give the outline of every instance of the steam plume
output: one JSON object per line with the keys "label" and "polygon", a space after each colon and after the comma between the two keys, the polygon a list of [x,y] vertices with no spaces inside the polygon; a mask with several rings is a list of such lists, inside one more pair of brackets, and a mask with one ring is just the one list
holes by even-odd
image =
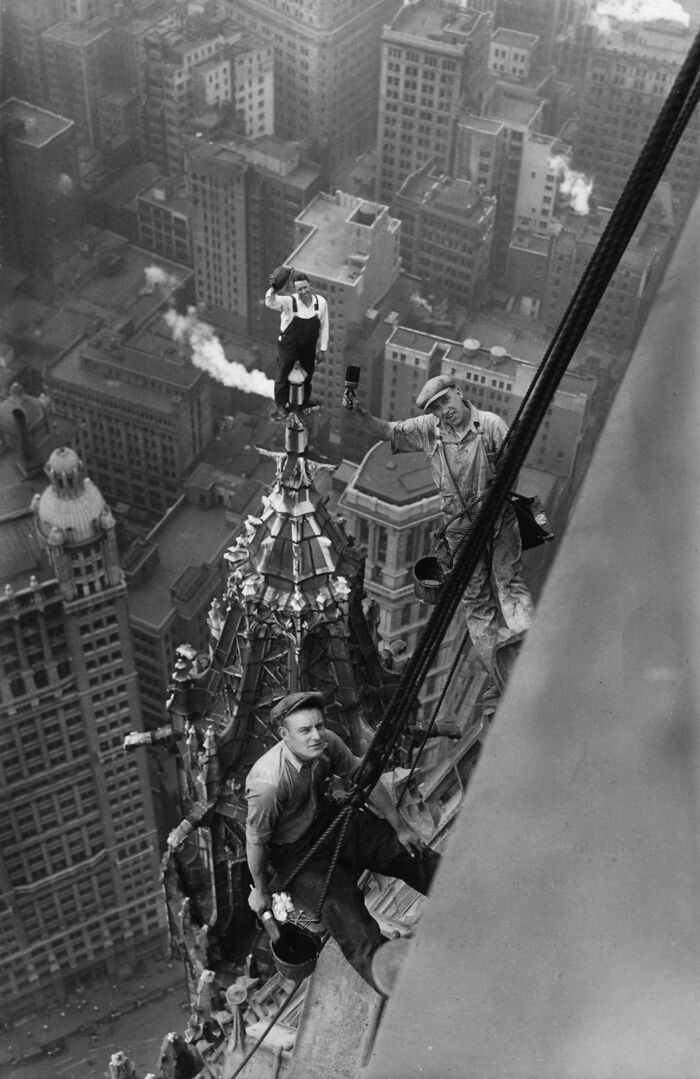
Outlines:
{"label": "steam plume", "polygon": [[174,290],[178,285],[178,279],[173,275],[169,274],[163,269],[156,265],[152,265],[145,268],[145,274],[148,288],[152,289],[158,285],[166,289]]}
{"label": "steam plume", "polygon": [[272,398],[274,394],[274,382],[259,371],[249,371],[241,364],[237,362],[230,363],[226,358],[223,347],[213,328],[200,320],[194,307],[189,307],[186,314],[180,314],[173,307],[166,311],[164,317],[175,341],[185,343],[190,347],[192,362],[222,384],[239,389],[247,393],[253,393]]}
{"label": "steam plume", "polygon": [[626,22],[652,22],[660,20],[679,22],[688,28],[691,18],[678,0],[599,0],[591,15],[591,22],[602,34],[609,34],[612,27],[611,20]]}
{"label": "steam plume", "polygon": [[589,200],[593,187],[593,179],[580,172],[570,168],[567,158],[562,155],[554,155],[549,160],[549,167],[554,170],[559,179],[559,192],[567,198],[569,206],[578,214],[585,215],[589,213]]}

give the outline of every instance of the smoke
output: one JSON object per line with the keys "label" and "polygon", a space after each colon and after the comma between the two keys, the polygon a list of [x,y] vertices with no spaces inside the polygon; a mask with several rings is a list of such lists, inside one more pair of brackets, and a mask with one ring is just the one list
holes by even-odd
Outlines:
{"label": "smoke", "polygon": [[549,160],[549,167],[556,172],[559,182],[559,192],[567,198],[568,204],[577,214],[584,215],[589,213],[589,200],[593,187],[593,179],[580,172],[571,169],[567,158],[562,155],[554,155]]}
{"label": "smoke", "polygon": [[596,7],[591,14],[590,21],[602,34],[610,34],[612,27],[611,20],[636,23],[651,22],[662,20],[681,23],[687,28],[690,23],[690,17],[678,0],[598,0]]}
{"label": "smoke", "polygon": [[274,394],[274,382],[259,371],[248,371],[241,363],[227,361],[222,345],[213,328],[200,320],[194,307],[189,307],[186,314],[180,314],[173,307],[166,311],[164,317],[175,341],[187,344],[191,351],[192,363],[222,384],[239,389],[247,393],[253,393],[272,398]]}
{"label": "smoke", "polygon": [[145,274],[148,287],[151,291],[154,287],[159,286],[172,291],[177,288],[179,283],[178,278],[174,275],[169,274],[163,269],[155,265],[152,265],[145,268]]}
{"label": "smoke", "polygon": [[62,195],[67,195],[73,192],[75,186],[74,182],[68,174],[64,173],[60,173],[56,181],[56,185],[58,192]]}

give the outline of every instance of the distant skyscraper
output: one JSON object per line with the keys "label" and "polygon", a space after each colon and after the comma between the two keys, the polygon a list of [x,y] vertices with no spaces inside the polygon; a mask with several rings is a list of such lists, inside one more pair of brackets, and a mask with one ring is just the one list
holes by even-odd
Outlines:
{"label": "distant skyscraper", "polygon": [[[56,1007],[76,984],[93,974],[109,975],[163,949],[163,911],[157,879],[158,859],[154,817],[145,761],[123,753],[123,738],[130,729],[142,727],[124,580],[117,556],[114,520],[98,489],[85,476],[83,466],[73,449],[55,449],[46,465],[51,484],[33,499],[34,530],[29,509],[0,518],[0,566],[5,588],[0,600],[0,695],[3,719],[0,734],[0,796],[2,800],[0,856],[0,902],[5,913],[0,927],[0,997],[5,1017]],[[0,404],[0,421],[4,432],[13,420],[30,431],[38,403],[20,394]]]}
{"label": "distant skyscraper", "polygon": [[472,309],[478,302],[489,275],[492,237],[494,227],[496,200],[482,193],[472,180],[446,178],[432,163],[428,163],[405,180],[396,197],[396,211],[401,221],[401,257],[404,271],[426,281],[429,291],[446,294],[461,307]]}
{"label": "distant skyscraper", "polygon": [[275,108],[277,133],[288,139],[310,138],[326,151],[331,163],[366,145],[375,135],[380,59],[379,43],[383,26],[390,21],[399,6],[399,0],[356,0],[350,5],[347,0],[295,0],[282,4],[274,0],[231,0],[231,8],[236,17],[273,43],[275,58]]}
{"label": "distant skyscraper", "polygon": [[487,12],[475,12],[450,3],[439,3],[435,0],[419,0],[403,6],[382,35],[382,54],[379,121],[377,147],[377,199],[389,204],[406,177],[434,157],[442,171],[448,172],[452,129],[459,107],[479,114],[487,82],[487,69],[493,17]]}
{"label": "distant skyscraper", "polygon": [[47,105],[47,83],[42,32],[65,18],[64,0],[15,0],[8,4],[4,14],[11,28],[12,42],[17,50],[15,73],[17,84],[9,87],[13,94],[20,96],[35,105]]}
{"label": "distant skyscraper", "polygon": [[0,105],[0,243],[7,253],[14,251],[26,270],[38,269],[49,272],[53,264],[53,244],[58,236],[75,228],[81,219],[82,200],[75,124],[69,119],[39,107],[12,98]]}
{"label": "distant skyscraper", "polygon": [[185,143],[198,134],[190,121],[206,112],[223,117],[224,110],[231,122],[236,118],[239,133],[254,136],[273,133],[274,121],[272,49],[268,34],[258,37],[244,31],[238,23],[225,16],[184,15],[178,10],[167,14],[148,28],[143,41],[143,75],[145,152],[148,158],[159,166],[163,174],[178,180],[183,174]]}
{"label": "distant skyscraper", "polygon": [[319,191],[321,178],[320,167],[303,161],[298,144],[265,138],[260,140],[208,141],[193,145],[187,153],[187,186],[198,303],[244,319],[249,333],[255,336],[270,336],[271,323],[262,303],[271,270],[284,260],[296,242],[295,218]]}
{"label": "distant skyscraper", "polygon": [[[668,202],[668,185],[662,185],[630,241],[596,310],[588,330],[589,334],[599,336],[619,349],[632,347],[648,312],[648,308],[672,235],[670,205],[664,212],[663,201]],[[590,214],[582,215],[570,212],[561,216],[561,223],[553,238],[540,316],[552,329],[558,324],[610,218],[611,210],[592,206]]]}
{"label": "distant skyscraper", "polygon": [[49,370],[46,386],[58,411],[74,420],[78,427],[77,444],[85,458],[90,458],[102,489],[108,492],[111,506],[122,502],[146,523],[154,523],[180,498],[184,474],[212,434],[212,414],[209,377],[191,363],[186,346],[174,344],[166,327],[158,325],[155,333],[128,343],[121,337],[108,332],[85,341],[69,351]]}
{"label": "distant skyscraper", "polygon": [[99,100],[102,92],[110,87],[110,76],[114,76],[115,46],[111,26],[103,19],[97,18],[85,23],[62,22],[46,30],[42,35],[45,58],[47,82],[47,101],[52,109],[75,120],[78,134],[92,146],[98,146],[101,140]]}
{"label": "distant skyscraper", "polygon": [[[620,194],[692,41],[692,35],[679,24],[664,23],[616,29],[597,39],[592,52],[588,72],[583,87],[576,151],[576,163],[593,177],[595,195],[599,204],[613,206]],[[670,181],[674,203],[679,208],[687,208],[697,189],[700,170],[700,113],[695,110],[666,171],[665,178]]]}

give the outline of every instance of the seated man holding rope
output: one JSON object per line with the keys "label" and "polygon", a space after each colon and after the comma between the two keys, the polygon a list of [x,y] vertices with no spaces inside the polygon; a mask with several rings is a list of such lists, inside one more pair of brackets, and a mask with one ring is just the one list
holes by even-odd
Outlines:
{"label": "seated man holding rope", "polygon": [[[496,414],[478,409],[464,398],[453,377],[440,374],[428,380],[417,396],[416,404],[426,414],[401,421],[387,421],[371,415],[352,401],[351,411],[375,438],[390,442],[394,453],[422,451],[430,464],[434,481],[441,494],[442,527],[438,531],[437,555],[444,571],[449,571],[457,551],[469,529],[494,472],[495,459],[507,433],[506,423]],[[530,628],[534,605],[522,574],[520,536],[515,511],[507,502],[496,520],[491,541],[476,566],[463,598],[467,628],[475,650],[493,678],[495,654],[499,646]]]}
{"label": "seated man holding rope", "polygon": [[280,736],[280,742],[263,754],[249,770],[246,785],[248,812],[246,827],[247,858],[253,882],[248,905],[259,916],[272,905],[271,889],[289,890],[295,902],[321,921],[353,967],[374,988],[371,957],[385,940],[378,925],[367,910],[356,880],[364,869],[400,879],[426,895],[440,858],[399,814],[386,788],[378,781],[368,799],[381,818],[361,807],[349,814],[346,828],[341,824],[324,836],[341,808],[326,791],[332,776],[350,778],[362,763],[336,734],[324,728],[324,696],[311,691],[288,694],[272,708],[271,719]]}

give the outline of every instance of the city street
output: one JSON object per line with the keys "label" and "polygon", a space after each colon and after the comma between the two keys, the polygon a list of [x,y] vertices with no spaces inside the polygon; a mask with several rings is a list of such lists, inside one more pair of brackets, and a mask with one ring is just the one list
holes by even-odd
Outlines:
{"label": "city street", "polygon": [[[115,985],[105,982],[85,988],[83,994],[76,993],[54,1016],[37,1016],[0,1034],[0,1073],[4,1079],[102,1079],[107,1076],[109,1059],[115,1051],[122,1049],[134,1062],[140,1079],[155,1068],[162,1039],[170,1031],[184,1031],[188,1018],[187,994],[181,963],[153,964],[152,970]],[[41,1047],[54,1046],[60,1050],[49,1056],[45,1052],[23,1062],[19,1058],[32,1046]]]}

